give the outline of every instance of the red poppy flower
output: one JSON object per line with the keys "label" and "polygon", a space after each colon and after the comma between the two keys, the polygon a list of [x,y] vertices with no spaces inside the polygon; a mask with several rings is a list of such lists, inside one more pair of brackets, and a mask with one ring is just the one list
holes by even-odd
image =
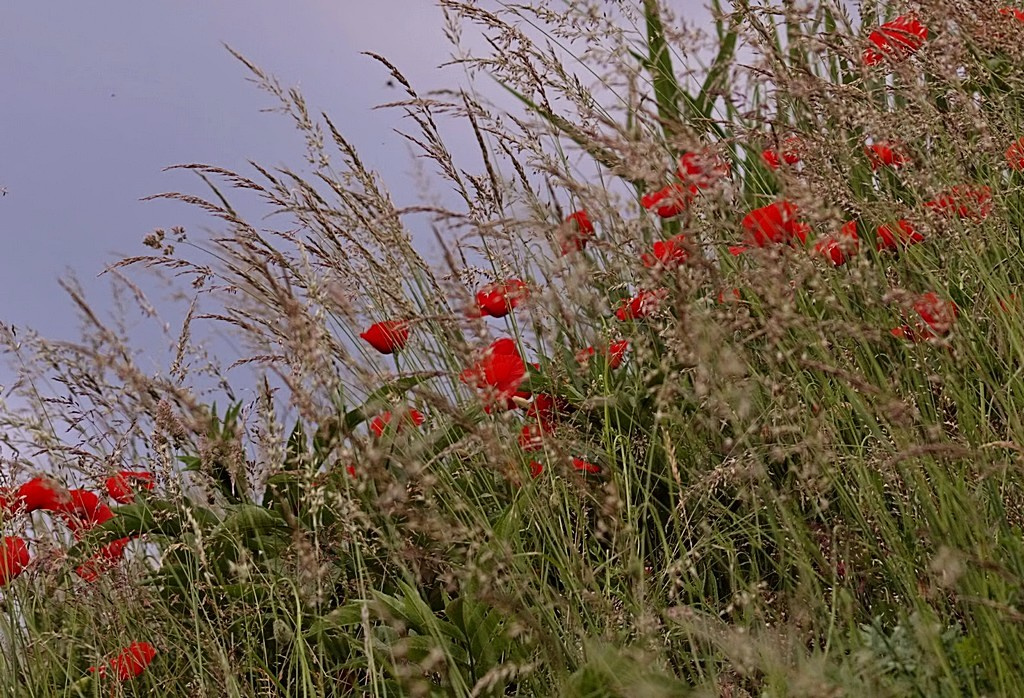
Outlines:
{"label": "red poppy flower", "polygon": [[934,292],[926,292],[918,297],[912,304],[913,311],[922,319],[923,323],[916,323],[916,328],[906,324],[891,331],[894,336],[914,341],[924,340],[948,334],[958,314],[957,306],[952,300],[944,301]]}
{"label": "red poppy flower", "polygon": [[595,236],[595,228],[585,210],[579,210],[569,215],[566,219],[563,227],[566,231],[561,244],[562,255],[568,255],[572,250],[580,251],[584,249],[589,241]]}
{"label": "red poppy flower", "polygon": [[838,235],[831,235],[817,242],[815,246],[815,252],[827,258],[837,267],[843,265],[859,251],[859,240],[856,230],[856,221],[852,220],[843,225]]}
{"label": "red poppy flower", "polygon": [[404,348],[410,337],[410,333],[406,321],[384,321],[372,325],[364,332],[359,335],[375,349],[382,354],[391,354]]}
{"label": "red poppy flower", "polygon": [[58,510],[73,533],[83,529],[89,529],[102,524],[115,516],[108,506],[102,503],[96,495],[90,491],[79,489],[69,490],[69,501],[61,506]]}
{"label": "red poppy flower", "polygon": [[632,298],[623,300],[615,313],[616,317],[621,321],[625,321],[633,319],[641,319],[645,317],[656,308],[659,302],[665,295],[664,291],[653,291],[641,290]]}
{"label": "red poppy flower", "polygon": [[[385,411],[373,419],[370,423],[369,428],[378,438],[382,437],[391,420],[392,416],[391,411]],[[423,414],[414,409],[410,409],[405,412],[405,421],[410,422],[417,427],[423,424],[425,420]]]}
{"label": "red poppy flower", "polygon": [[1011,169],[1018,171],[1024,171],[1024,137],[1022,137],[1014,142],[1006,149],[1005,156],[1008,164]]}
{"label": "red poppy flower", "polygon": [[109,496],[119,503],[126,504],[134,501],[136,489],[143,489],[149,491],[154,490],[153,473],[142,471],[122,471],[106,480],[106,489]]}
{"label": "red poppy flower", "polygon": [[729,164],[716,153],[710,150],[706,150],[699,152],[686,152],[680,158],[680,166],[676,173],[681,182],[690,186],[690,192],[696,194],[695,190],[706,189],[728,175],[730,171]]}
{"label": "red poppy flower", "polygon": [[967,218],[977,221],[984,220],[992,210],[991,191],[988,186],[975,187],[967,185],[960,185],[947,190],[931,201],[925,202],[925,206],[948,218],[957,217],[962,219]]}
{"label": "red poppy flower", "polygon": [[518,306],[519,302],[528,297],[528,290],[525,283],[517,279],[511,279],[504,282],[489,284],[476,293],[476,300],[479,312],[484,315],[500,318],[505,316]]}
{"label": "red poppy flower", "polygon": [[641,203],[644,208],[653,211],[662,218],[670,218],[680,215],[685,211],[698,189],[694,184],[687,187],[680,183],[674,183],[654,192],[646,193],[641,199]]}
{"label": "red poppy flower", "polygon": [[532,461],[529,465],[531,477],[535,479],[541,476],[543,472],[544,468],[543,464],[537,461]]}
{"label": "red poppy flower", "polygon": [[20,537],[13,536],[3,538],[0,544],[0,587],[4,586],[23,572],[30,560],[30,556],[26,542]]}
{"label": "red poppy flower", "polygon": [[490,391],[500,404],[506,404],[510,408],[516,405],[510,400],[513,396],[521,394],[518,389],[525,378],[527,371],[514,340],[507,337],[496,341],[486,349],[477,364],[464,370],[460,376],[463,381],[474,385],[478,388]]}
{"label": "red poppy flower", "polygon": [[[780,201],[754,210],[747,214],[742,221],[742,225],[746,232],[748,242],[758,247],[763,247],[776,243],[792,243],[794,239],[798,239],[802,244],[806,242],[808,226],[797,220],[798,211],[796,206],[786,201]],[[730,253],[739,254],[730,247]],[[735,248],[741,252],[743,248]]]}
{"label": "red poppy flower", "polygon": [[601,472],[600,467],[579,458],[573,457],[572,463],[575,470],[590,474],[597,474]]}
{"label": "red poppy flower", "polygon": [[877,246],[877,251],[890,250],[898,251],[900,248],[921,242],[925,239],[923,235],[915,230],[908,221],[902,219],[893,225],[880,225],[876,231],[878,241]]}
{"label": "red poppy flower", "polygon": [[645,267],[652,268],[657,266],[670,267],[677,267],[685,263],[688,256],[686,248],[686,236],[680,233],[667,241],[658,241],[653,244],[653,253],[643,253],[641,258]]}
{"label": "red poppy flower", "polygon": [[791,165],[795,165],[801,161],[801,156],[800,151],[802,143],[800,138],[796,136],[790,136],[783,140],[781,152],[773,148],[769,148],[762,151],[761,156],[764,163],[772,170],[777,170],[783,161]]}
{"label": "red poppy flower", "polygon": [[1013,17],[1019,21],[1024,23],[1024,10],[1017,9],[1008,7],[1004,7],[999,10],[999,12],[1001,15]]}
{"label": "red poppy flower", "polygon": [[[629,340],[621,340],[612,343],[608,346],[605,355],[608,361],[609,368],[613,369],[617,368],[622,364],[629,347]],[[577,352],[575,357],[578,363],[585,365],[588,363],[590,358],[596,354],[596,348],[591,346]]]}
{"label": "red poppy flower", "polygon": [[726,304],[740,302],[742,301],[742,294],[739,288],[732,288],[730,289],[724,289],[720,291],[717,297],[717,302],[720,304]]}
{"label": "red poppy flower", "polygon": [[873,45],[865,49],[862,54],[862,63],[867,66],[872,66],[881,63],[887,56],[890,60],[898,62],[904,60],[921,48],[928,37],[928,29],[912,13],[883,24],[869,34],[868,41]]}
{"label": "red poppy flower", "polygon": [[93,582],[103,573],[113,568],[121,558],[125,549],[131,538],[125,537],[111,542],[101,547],[99,551],[88,560],[74,570],[76,574],[86,582]]}
{"label": "red poppy flower", "polygon": [[14,506],[18,509],[30,512],[38,510],[56,511],[69,501],[68,491],[54,481],[44,477],[36,477],[21,485],[16,492]]}
{"label": "red poppy flower", "polygon": [[539,450],[543,447],[544,434],[549,431],[541,422],[534,422],[523,426],[518,441],[519,445],[522,450],[528,452]]}
{"label": "red poppy flower", "polygon": [[157,653],[154,647],[147,642],[133,642],[110,660],[105,665],[98,667],[90,667],[89,671],[97,674],[102,677],[107,676],[109,670],[117,680],[122,681],[137,677],[143,673]]}
{"label": "red poppy flower", "polygon": [[864,149],[865,154],[870,161],[872,169],[876,170],[884,166],[894,168],[898,168],[910,162],[909,158],[899,146],[889,143],[879,143],[866,146]]}

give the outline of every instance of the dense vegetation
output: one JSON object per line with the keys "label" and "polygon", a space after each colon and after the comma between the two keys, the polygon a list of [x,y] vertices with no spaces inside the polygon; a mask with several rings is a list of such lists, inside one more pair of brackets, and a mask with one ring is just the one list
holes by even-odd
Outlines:
{"label": "dense vegetation", "polygon": [[[862,3],[854,21],[839,0],[714,4],[715,34],[703,37],[657,0],[521,5],[441,0],[457,60],[506,110],[470,88],[422,97],[384,57],[372,56],[403,91],[409,142],[434,178],[421,206],[400,209],[329,116],[312,113],[300,95],[238,56],[307,138],[305,165],[240,174],[197,164],[198,193],[167,195],[210,212],[220,233],[202,240],[180,229],[148,235],[149,252],[113,267],[127,296],[150,308],[130,274],[164,274],[185,299],[185,319],[167,370],[144,371],[124,333],[69,286],[86,330],[75,345],[4,327],[8,355],[23,374],[0,418],[5,428],[0,559],[0,686],[17,696],[846,696],[1024,696],[1024,553],[1021,458],[1024,441],[1024,247],[1024,10],[977,0]],[[202,337],[228,326],[245,352],[235,363],[263,376],[254,390],[206,354]],[[476,161],[456,162],[445,144],[460,127],[480,148]],[[482,32],[491,51],[477,56],[460,48],[463,32]],[[238,212],[233,197],[264,206],[257,225]]]}

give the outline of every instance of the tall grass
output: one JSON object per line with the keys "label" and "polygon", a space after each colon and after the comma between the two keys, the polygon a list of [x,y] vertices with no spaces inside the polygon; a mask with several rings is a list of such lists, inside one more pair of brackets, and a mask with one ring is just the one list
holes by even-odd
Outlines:
{"label": "tall grass", "polygon": [[[5,481],[13,489],[36,473],[92,488],[120,469],[157,473],[158,486],[76,538],[45,512],[9,514],[4,536],[24,535],[34,557],[28,568],[2,588],[0,683],[11,696],[1023,696],[1021,175],[1011,144],[1024,134],[1023,22],[986,2],[861,3],[859,25],[834,1],[714,4],[715,35],[696,33],[663,2],[543,5],[441,1],[455,42],[469,27],[486,35],[491,52],[478,56],[454,47],[462,67],[517,108],[500,110],[469,85],[457,91],[421,96],[386,57],[372,57],[404,89],[402,134],[456,203],[397,209],[380,178],[327,116],[241,56],[236,56],[305,135],[308,151],[301,170],[183,165],[199,175],[202,193],[164,195],[202,208],[221,222],[218,236],[203,240],[157,230],[145,240],[152,251],[113,268],[130,292],[132,268],[165,273],[192,296],[172,363],[156,376],[139,369],[124,333],[107,325],[72,286],[86,334],[76,345],[5,330],[6,347],[25,375],[16,388],[31,407],[5,411]],[[511,337],[530,366],[509,406],[464,371],[488,357],[485,347]],[[230,327],[263,378],[251,400],[237,400],[229,369],[207,362],[200,338],[210,327]],[[751,211],[782,200],[794,205],[788,232],[805,223],[808,242],[764,244],[743,221]],[[500,320],[469,313],[482,286],[518,277],[529,294]],[[151,642],[158,654],[138,678],[88,672],[132,641]],[[127,558],[87,583],[72,571],[102,543],[130,536]],[[360,336],[374,322],[406,322],[411,340],[397,354],[379,355]],[[924,42],[902,32],[869,40],[870,31],[913,10],[929,35]],[[476,162],[455,162],[443,133],[458,125],[480,146]],[[886,249],[880,227],[907,220],[922,240]],[[233,196],[255,195],[273,216],[256,225],[236,211]],[[584,209],[597,231],[583,249],[561,250],[582,230],[566,218]],[[640,290],[658,292],[643,318],[615,312]],[[890,144],[905,161],[873,168],[865,145]],[[650,197],[667,185],[678,214],[661,219]],[[681,156],[693,154],[699,171],[672,195]],[[523,448],[522,429],[540,427],[540,449]],[[628,339],[628,353],[617,367],[609,345]],[[370,420],[388,410],[392,421],[376,435]],[[854,220],[858,245],[839,228]]]}

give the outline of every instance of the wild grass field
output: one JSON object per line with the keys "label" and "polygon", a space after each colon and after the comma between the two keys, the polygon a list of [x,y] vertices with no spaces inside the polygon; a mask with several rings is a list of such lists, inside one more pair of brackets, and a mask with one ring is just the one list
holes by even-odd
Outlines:
{"label": "wild grass field", "polygon": [[[470,81],[423,95],[383,56],[369,57],[398,87],[407,130],[394,136],[429,176],[421,205],[402,207],[329,116],[240,54],[247,72],[306,139],[291,169],[184,164],[197,175],[194,191],[164,195],[208,212],[214,235],[176,229],[148,234],[144,253],[111,266],[125,297],[148,309],[138,278],[168,279],[185,306],[173,361],[151,372],[124,332],[72,286],[66,287],[84,322],[80,342],[52,342],[24,328],[3,327],[6,357],[22,374],[5,399],[0,504],[0,691],[9,696],[536,696],[656,698],[660,696],[1024,696],[1024,362],[1024,5],[985,0],[713,2],[714,25],[700,33],[665,0],[528,3],[440,0],[457,67]],[[242,354],[222,364],[207,352],[204,336],[229,329]],[[478,143],[476,156],[456,162],[451,137]],[[239,365],[262,376],[256,385],[231,385]]]}

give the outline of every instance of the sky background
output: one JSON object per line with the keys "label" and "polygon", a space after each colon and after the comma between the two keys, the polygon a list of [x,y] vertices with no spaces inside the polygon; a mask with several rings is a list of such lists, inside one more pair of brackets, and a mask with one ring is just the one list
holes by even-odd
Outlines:
{"label": "sky background", "polygon": [[[7,191],[0,199],[0,322],[38,329],[45,337],[77,338],[75,311],[56,280],[73,271],[97,307],[109,308],[108,282],[97,274],[122,256],[148,253],[140,241],[151,230],[181,225],[195,238],[215,222],[181,203],[139,200],[164,191],[202,192],[200,183],[190,173],[163,171],[170,164],[201,162],[249,173],[247,161],[302,168],[303,140],[286,117],[260,111],[275,105],[272,98],[247,81],[247,70],[223,48],[227,43],[288,86],[299,85],[313,111],[327,111],[371,167],[381,172],[400,204],[413,202],[410,149],[390,131],[401,124],[398,113],[373,111],[375,105],[401,98],[403,93],[388,85],[385,69],[360,52],[376,51],[393,61],[421,92],[457,85],[463,75],[458,68],[439,69],[452,52],[442,32],[442,15],[433,0],[107,0],[95,3],[77,0],[5,0],[0,18],[0,187]],[[703,1],[675,0],[672,8],[692,15]],[[9,370],[0,367],[0,385],[10,380]]]}

